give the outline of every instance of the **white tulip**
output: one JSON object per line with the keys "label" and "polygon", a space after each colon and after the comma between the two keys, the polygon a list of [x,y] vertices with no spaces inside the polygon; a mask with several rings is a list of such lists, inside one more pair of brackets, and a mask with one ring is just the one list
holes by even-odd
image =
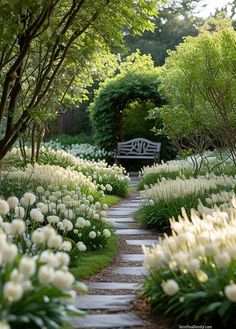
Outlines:
{"label": "white tulip", "polygon": [[8,300],[11,302],[14,302],[19,300],[22,298],[24,291],[22,284],[13,282],[12,281],[8,281],[3,287],[3,296]]}
{"label": "white tulip", "polygon": [[78,250],[82,252],[85,251],[87,250],[85,249],[87,249],[85,244],[84,243],[80,241],[80,242],[77,243]]}
{"label": "white tulip", "polygon": [[17,218],[23,219],[25,215],[25,211],[23,207],[18,206],[16,207],[15,208],[15,214]]}
{"label": "white tulip", "polygon": [[16,235],[20,235],[25,232],[25,222],[23,220],[19,219],[14,219],[12,222],[12,234],[16,236]]}
{"label": "white tulip", "polygon": [[235,302],[236,302],[236,284],[232,282],[231,281],[230,285],[226,286],[224,290],[226,296],[230,301]]}
{"label": "white tulip", "polygon": [[67,272],[60,270],[56,270],[58,271],[55,271],[53,280],[53,284],[57,287],[64,290],[69,290],[71,289],[75,279],[74,280],[74,276],[69,272]]}
{"label": "white tulip", "polygon": [[32,241],[34,244],[39,245],[43,244],[45,241],[45,236],[42,230],[40,229],[41,230],[37,230],[33,232],[31,237]]}
{"label": "white tulip", "polygon": [[15,208],[19,203],[19,199],[17,197],[13,196],[11,198],[10,196],[7,200],[8,206],[9,204],[10,209],[15,209]]}
{"label": "white tulip", "polygon": [[162,288],[166,294],[170,296],[174,295],[179,291],[179,287],[178,283],[174,280],[171,279],[167,281],[162,283]]}
{"label": "white tulip", "polygon": [[10,208],[8,203],[6,203],[8,202],[2,199],[0,199],[0,215],[3,216],[4,216],[9,212]]}
{"label": "white tulip", "polygon": [[224,268],[228,266],[231,260],[229,253],[227,251],[223,251],[223,252],[217,254],[214,258],[214,260],[216,264],[218,267],[222,267]]}
{"label": "white tulip", "polygon": [[24,276],[28,278],[35,274],[36,268],[36,264],[34,259],[29,257],[23,256],[20,261],[19,264],[19,272],[24,275]]}
{"label": "white tulip", "polygon": [[[104,229],[103,232],[104,237],[109,238],[111,236],[111,232],[107,229]],[[91,232],[90,231],[90,233],[91,233]]]}
{"label": "white tulip", "polygon": [[31,219],[37,222],[38,222],[42,223],[44,220],[44,215],[37,209],[33,209],[30,211],[30,215]]}
{"label": "white tulip", "polygon": [[54,274],[55,272],[53,268],[47,265],[42,265],[44,266],[41,266],[38,272],[38,278],[40,283],[46,285],[52,282],[54,278]]}

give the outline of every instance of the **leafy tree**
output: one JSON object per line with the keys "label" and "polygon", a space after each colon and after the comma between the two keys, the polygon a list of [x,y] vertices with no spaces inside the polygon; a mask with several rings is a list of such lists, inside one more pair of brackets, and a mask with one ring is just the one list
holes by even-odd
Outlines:
{"label": "leafy tree", "polygon": [[167,134],[170,138],[176,142],[180,149],[184,147],[190,147],[197,152],[202,152],[211,145],[215,147],[226,145],[230,150],[235,158],[236,132],[236,96],[235,92],[236,84],[236,64],[235,55],[236,33],[231,25],[231,21],[221,15],[220,17],[210,19],[201,29],[198,37],[187,37],[184,42],[179,45],[176,51],[171,51],[160,74],[161,86],[160,92],[165,96],[168,104],[161,108],[154,110],[154,116],[160,116],[163,121],[164,126],[161,132]]}
{"label": "leafy tree", "polygon": [[152,20],[156,27],[154,32],[146,31],[140,36],[133,36],[128,33],[126,37],[126,45],[130,52],[134,52],[136,49],[140,49],[141,53],[146,54],[151,54],[152,57],[156,65],[163,65],[167,56],[167,51],[175,49],[175,46],[182,42],[183,38],[190,35],[193,36],[197,35],[197,26],[202,24],[202,19],[194,16],[194,10],[199,1],[193,0],[172,0],[160,5],[159,8],[160,15]]}
{"label": "leafy tree", "polygon": [[0,4],[0,87],[0,123],[6,117],[6,126],[3,138],[0,141],[0,160],[4,157],[21,133],[25,131],[27,126],[34,120],[44,121],[58,109],[69,93],[73,95],[72,88],[75,81],[82,91],[97,73],[97,65],[95,66],[109,49],[117,49],[123,41],[123,30],[127,25],[132,33],[139,34],[145,29],[152,29],[153,25],[149,18],[157,14],[156,6],[159,0],[140,0],[136,1],[108,0],[95,1],[89,0],[26,0],[22,1],[16,0],[7,1],[3,0]]}

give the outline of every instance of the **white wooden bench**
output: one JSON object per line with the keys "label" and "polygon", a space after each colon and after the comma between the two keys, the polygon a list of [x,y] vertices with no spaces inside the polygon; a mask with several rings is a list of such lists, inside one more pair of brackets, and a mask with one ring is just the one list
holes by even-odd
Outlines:
{"label": "white wooden bench", "polygon": [[144,138],[137,138],[124,142],[119,142],[117,145],[116,151],[114,153],[114,157],[116,162],[120,159],[152,159],[156,162],[160,162],[161,143],[154,142]]}

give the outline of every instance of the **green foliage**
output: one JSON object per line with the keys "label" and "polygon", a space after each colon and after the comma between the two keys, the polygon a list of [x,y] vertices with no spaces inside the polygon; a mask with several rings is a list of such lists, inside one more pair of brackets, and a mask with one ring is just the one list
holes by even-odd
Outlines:
{"label": "green foliage", "polygon": [[141,208],[136,214],[136,218],[144,225],[149,228],[153,228],[157,230],[164,230],[169,229],[170,225],[169,220],[171,218],[177,218],[181,211],[181,208],[184,207],[189,215],[191,208],[196,208],[198,203],[198,199],[204,195],[200,193],[198,194],[190,195],[183,197],[177,197],[172,200],[171,199],[171,203],[165,202],[163,199],[153,205],[146,205]]}
{"label": "green foliage", "polygon": [[159,5],[159,15],[152,20],[156,27],[154,32],[145,31],[143,35],[139,36],[133,36],[129,34],[126,35],[126,45],[130,52],[134,52],[138,48],[142,54],[150,54],[156,65],[163,65],[168,54],[168,50],[174,50],[177,45],[187,36],[193,36],[197,34],[196,26],[202,23],[202,19],[193,15],[193,10],[197,3],[201,1],[189,0],[170,0]]}
{"label": "green foliage", "polygon": [[236,81],[234,71],[236,66],[235,57],[235,51],[236,33],[230,25],[230,21],[221,16],[211,20],[201,29],[200,34],[196,37],[187,37],[183,43],[178,46],[176,51],[171,51],[160,74],[161,86],[161,92],[167,99],[168,104],[163,107],[156,110],[157,115],[160,115],[164,125],[162,132],[177,142],[180,148],[187,146],[192,148],[195,151],[202,151],[210,145],[217,147],[225,145],[234,153],[235,145],[236,127],[235,104],[236,100],[234,91],[236,86]]}
{"label": "green foliage", "polygon": [[150,18],[156,16],[158,0],[144,1],[123,0],[111,1],[104,0],[95,2],[91,0],[79,1],[66,0],[62,1],[23,1],[13,0],[0,2],[0,28],[1,32],[0,41],[1,56],[0,65],[0,122],[5,115],[7,122],[7,129],[0,143],[0,158],[3,158],[19,136],[19,132],[24,132],[30,121],[35,121],[42,124],[53,118],[59,111],[63,102],[67,105],[75,100],[80,101],[87,98],[87,87],[91,85],[95,79],[102,79],[113,72],[117,66],[113,64],[113,56],[109,50],[118,49],[123,43],[124,35],[123,31],[126,26],[133,34],[141,34],[146,28],[151,30],[155,27]]}
{"label": "green foliage", "polygon": [[228,269],[220,269],[214,270],[208,266],[204,266],[203,269],[208,276],[208,280],[204,284],[194,278],[191,273],[184,274],[184,273],[176,270],[174,278],[181,288],[181,291],[171,297],[164,293],[162,286],[163,283],[173,278],[173,273],[170,269],[166,270],[159,270],[154,271],[147,277],[143,283],[143,297],[148,299],[152,309],[156,313],[165,314],[168,318],[181,323],[189,323],[189,322],[201,325],[204,323],[212,326],[217,329],[230,328],[236,325],[234,315],[236,309],[235,304],[226,299],[223,293],[224,287],[229,284],[230,280],[234,281],[236,278],[233,269],[234,264]]}
{"label": "green foliage", "polygon": [[93,144],[93,140],[92,137],[84,133],[80,133],[79,135],[58,134],[59,135],[52,136],[49,141],[54,141],[58,142],[64,146],[66,146],[74,144],[84,144],[86,143]]}
{"label": "green foliage", "polygon": [[148,101],[158,105],[164,104],[158,92],[159,82],[159,69],[154,67],[153,63],[150,56],[140,56],[138,52],[126,58],[126,60],[120,65],[120,73],[116,75],[117,76],[102,83],[91,107],[91,115],[96,142],[102,147],[108,150],[113,150],[117,142],[121,139],[122,133],[122,111],[132,103],[136,101],[143,103]]}
{"label": "green foliage", "polygon": [[35,184],[26,180],[22,181],[15,179],[7,177],[2,176],[1,178],[0,176],[0,185],[1,183],[0,192],[0,197],[7,198],[13,196],[13,195],[19,198],[26,192],[24,191],[31,191],[32,187],[36,187]]}
{"label": "green foliage", "polygon": [[187,171],[187,170],[183,172],[185,173],[180,173],[180,171],[169,172],[165,173],[166,172],[158,173],[152,173],[141,176],[140,183],[139,181],[138,188],[139,190],[143,190],[145,185],[146,186],[149,187],[154,184],[158,183],[161,179],[175,179],[178,177],[183,177],[187,178],[193,175],[193,172],[191,171]]}
{"label": "green foliage", "polygon": [[24,328],[28,327],[32,329],[37,329],[45,327],[49,329],[60,329],[65,322],[66,317],[73,314],[78,316],[85,315],[85,313],[81,311],[76,310],[72,305],[68,306],[60,301],[63,299],[68,298],[69,295],[57,288],[48,286],[40,286],[38,287],[34,287],[34,290],[25,295],[23,301],[16,302],[11,305],[9,311],[9,321],[11,328],[16,329]]}
{"label": "green foliage", "polygon": [[149,100],[142,102],[136,100],[130,103],[123,111],[122,123],[121,132],[121,138],[123,141],[138,137],[141,137],[153,140],[158,139],[155,135],[151,130],[155,122],[154,120],[148,120],[146,119],[148,115],[148,111],[154,107],[155,107],[155,104]]}

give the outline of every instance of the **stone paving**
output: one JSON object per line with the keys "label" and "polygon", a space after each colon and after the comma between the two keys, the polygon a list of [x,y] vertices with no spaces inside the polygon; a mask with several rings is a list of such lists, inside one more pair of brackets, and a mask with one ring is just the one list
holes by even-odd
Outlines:
{"label": "stone paving", "polygon": [[[104,281],[94,282],[88,282],[88,289],[93,292],[85,296],[78,296],[74,304],[81,309],[86,310],[87,314],[85,317],[72,320],[73,329],[85,329],[108,328],[112,329],[137,328],[148,328],[147,323],[132,311],[132,302],[136,299],[136,295],[140,289],[138,284],[143,278],[146,272],[142,266],[143,256],[141,249],[142,245],[150,246],[157,242],[149,231],[143,229],[132,217],[132,213],[138,210],[139,204],[139,198],[135,192],[138,181],[138,177],[133,176],[130,184],[132,191],[131,197],[122,201],[120,204],[110,209],[108,213],[108,218],[112,219],[115,223],[116,234],[123,239],[132,252],[128,253],[121,253],[118,265],[112,269],[111,278],[104,278]],[[115,276],[116,280],[111,282],[112,274]]]}

